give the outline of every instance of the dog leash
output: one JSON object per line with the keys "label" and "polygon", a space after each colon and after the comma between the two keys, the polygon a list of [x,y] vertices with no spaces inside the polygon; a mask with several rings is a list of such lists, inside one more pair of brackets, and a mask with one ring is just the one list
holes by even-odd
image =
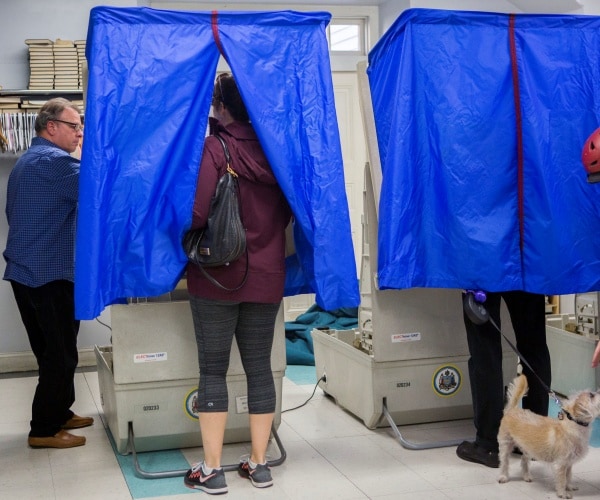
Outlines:
{"label": "dog leash", "polygon": [[[549,387],[533,369],[531,366],[518,350],[514,344],[503,334],[501,330],[492,318],[490,316],[489,320],[492,325],[497,329],[505,340],[517,355],[522,363],[525,364],[534,375],[537,379],[541,385],[552,398],[556,403],[563,412],[561,403],[559,399],[556,395],[554,391]],[[571,419],[570,415],[567,414],[567,417]]]}
{"label": "dog leash", "polygon": [[588,422],[583,422],[574,418],[567,410],[563,408],[561,402],[552,389],[546,385],[533,369],[530,365],[513,344],[502,332],[493,319],[489,316],[489,320],[494,327],[499,331],[502,336],[518,356],[521,362],[525,364],[536,377],[542,386],[554,400],[558,407],[559,411],[557,416],[559,420],[563,420],[563,414],[568,419],[581,426],[586,427],[590,426]]}
{"label": "dog leash", "polygon": [[483,303],[487,298],[484,291],[480,291],[466,290],[463,296],[463,307],[465,312],[471,321],[477,325],[481,325],[488,321],[491,323],[517,355],[522,363],[525,364],[534,375],[544,389],[552,398],[560,409],[559,416],[561,411],[571,420],[581,425],[587,426],[587,423],[583,423],[576,420],[565,410],[563,409],[560,401],[553,390],[549,387],[533,369],[526,359],[522,355],[517,348],[503,332],[489,314]]}

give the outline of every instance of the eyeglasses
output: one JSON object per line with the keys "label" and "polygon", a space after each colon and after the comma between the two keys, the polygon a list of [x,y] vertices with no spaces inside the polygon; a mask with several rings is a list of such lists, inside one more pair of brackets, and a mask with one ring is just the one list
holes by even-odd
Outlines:
{"label": "eyeglasses", "polygon": [[62,120],[60,119],[52,119],[51,121],[59,122],[67,125],[72,129],[77,132],[80,132],[84,130],[84,126],[81,124],[76,123]]}

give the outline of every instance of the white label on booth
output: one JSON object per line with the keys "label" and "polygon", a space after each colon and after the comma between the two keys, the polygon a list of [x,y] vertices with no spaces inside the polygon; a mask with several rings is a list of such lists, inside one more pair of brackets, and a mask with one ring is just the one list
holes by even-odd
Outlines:
{"label": "white label on booth", "polygon": [[167,361],[167,352],[159,352],[157,353],[148,353],[134,354],[133,359],[134,363],[144,363],[162,361]]}
{"label": "white label on booth", "polygon": [[240,414],[241,413],[248,413],[248,407],[247,396],[237,396],[236,399],[236,413]]}
{"label": "white label on booth", "polygon": [[419,332],[416,332],[412,333],[392,334],[391,339],[392,343],[406,342],[419,341],[421,340],[421,333]]}

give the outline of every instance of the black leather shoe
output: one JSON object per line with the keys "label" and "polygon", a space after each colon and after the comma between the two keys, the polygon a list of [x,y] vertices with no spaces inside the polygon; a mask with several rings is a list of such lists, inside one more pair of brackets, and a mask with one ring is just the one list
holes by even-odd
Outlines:
{"label": "black leather shoe", "polygon": [[475,442],[464,441],[457,447],[456,452],[457,456],[462,459],[471,462],[480,464],[492,468],[499,468],[499,460],[498,453],[496,452],[489,451],[479,446]]}

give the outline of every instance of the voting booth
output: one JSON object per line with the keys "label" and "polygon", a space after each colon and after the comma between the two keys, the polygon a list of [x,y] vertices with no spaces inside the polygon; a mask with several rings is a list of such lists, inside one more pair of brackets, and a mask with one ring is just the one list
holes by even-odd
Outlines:
{"label": "voting booth", "polygon": [[[202,446],[198,418],[194,403],[197,396],[199,374],[196,343],[189,301],[184,279],[172,293],[150,299],[131,299],[128,304],[111,306],[112,330],[112,344],[108,346],[95,346],[102,408],[118,452],[124,454],[133,451],[145,451]],[[246,381],[237,346],[234,340],[227,380],[229,395],[229,412],[225,437],[225,443],[250,441]],[[281,309],[278,315],[271,361],[277,396],[274,429],[280,425],[282,380],[285,373],[286,362],[283,314]],[[135,438],[130,443],[130,427]]]}
{"label": "voting booth", "polygon": [[[379,290],[377,279],[378,209],[381,175],[369,90],[363,65],[359,65],[359,80],[370,162],[365,167],[362,264],[360,284],[361,298],[358,329],[347,331],[313,331],[317,376],[326,375],[326,382],[319,382],[323,390],[335,399],[338,404],[357,416],[370,428],[469,418],[473,415],[467,362],[469,355],[463,318],[461,290],[416,288],[401,290]],[[507,344],[503,342],[504,356],[503,367],[506,384],[516,375],[517,357]],[[501,316],[503,333],[514,342],[514,334],[508,313],[502,302]],[[401,440],[402,444],[412,448],[411,443]],[[433,443],[434,446],[455,443]]]}

